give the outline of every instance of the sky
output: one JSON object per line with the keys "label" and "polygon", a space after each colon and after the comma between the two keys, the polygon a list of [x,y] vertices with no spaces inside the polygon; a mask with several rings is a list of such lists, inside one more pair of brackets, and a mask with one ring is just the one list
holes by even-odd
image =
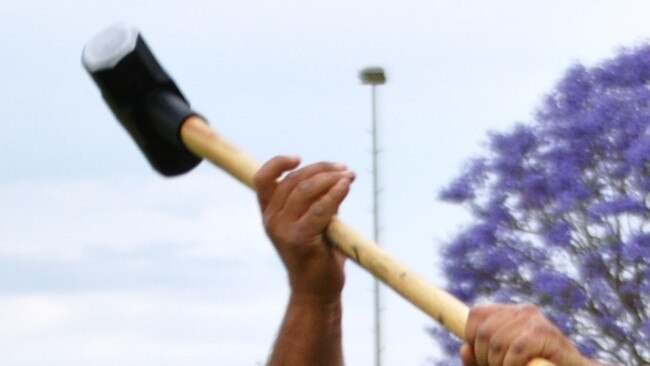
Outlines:
{"label": "sky", "polygon": [[[0,10],[0,106],[3,131],[0,142],[0,365],[257,365],[265,362],[282,317],[288,294],[285,271],[264,234],[254,195],[232,178],[205,162],[187,175],[170,179],[157,175],[109,111],[80,62],[81,48],[95,33],[119,21],[139,27],[146,41],[197,111],[208,118],[213,128],[261,162],[279,154],[299,154],[305,163],[327,160],[346,163],[358,177],[338,216],[365,236],[371,236],[371,183],[370,88],[360,83],[357,72],[366,66],[382,66],[389,81],[378,89],[380,158],[382,245],[389,253],[438,286],[444,285],[439,248],[469,221],[464,209],[439,202],[436,193],[462,171],[464,162],[482,152],[490,131],[506,131],[516,123],[530,121],[537,106],[569,66],[577,62],[593,65],[614,55],[621,48],[643,44],[650,34],[647,1],[402,0],[256,1],[34,0],[3,0]],[[386,288],[383,292],[383,365],[420,365],[438,357],[434,341],[425,333],[434,321]],[[344,348],[347,365],[373,365],[372,277],[349,261],[344,296]]]}

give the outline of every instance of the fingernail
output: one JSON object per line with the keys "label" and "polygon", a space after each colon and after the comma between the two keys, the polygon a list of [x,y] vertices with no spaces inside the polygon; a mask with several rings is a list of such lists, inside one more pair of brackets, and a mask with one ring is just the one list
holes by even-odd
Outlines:
{"label": "fingernail", "polygon": [[336,184],[334,188],[334,189],[338,190],[342,190],[347,188],[348,185],[349,187],[350,181],[351,180],[345,179],[340,179]]}
{"label": "fingernail", "polygon": [[351,185],[354,181],[354,175],[350,176],[346,176],[340,179],[337,183],[340,187],[350,187]]}
{"label": "fingernail", "polygon": [[341,173],[343,177],[349,178],[349,179],[353,180],[355,177],[355,173],[353,171],[349,170],[346,170]]}
{"label": "fingernail", "polygon": [[347,168],[347,166],[343,164],[339,163],[333,163],[332,165],[335,170],[346,170]]}

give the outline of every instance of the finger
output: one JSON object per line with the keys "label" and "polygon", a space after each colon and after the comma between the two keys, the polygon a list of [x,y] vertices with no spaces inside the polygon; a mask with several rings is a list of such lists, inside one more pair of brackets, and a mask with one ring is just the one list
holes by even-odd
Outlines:
{"label": "finger", "polygon": [[349,179],[350,181],[354,179],[354,173],[345,169],[344,171],[324,172],[315,175],[298,183],[290,193],[283,208],[283,216],[291,218],[299,218],[305,214],[321,197],[325,195],[342,179]]}
{"label": "finger", "polygon": [[262,166],[255,175],[253,181],[260,205],[263,209],[268,206],[270,200],[278,184],[277,181],[284,172],[294,169],[300,164],[300,158],[295,156],[276,156]]}
{"label": "finger", "polygon": [[487,306],[475,306],[471,308],[468,317],[466,324],[465,331],[465,338],[469,346],[473,349],[473,345],[475,341],[478,328],[484,321],[494,314],[498,309],[496,305]]}
{"label": "finger", "polygon": [[273,199],[269,202],[268,207],[269,210],[275,212],[282,210],[287,203],[287,198],[298,184],[320,173],[331,171],[343,171],[347,169],[345,166],[337,163],[323,162],[312,164],[298,170],[292,172],[285,177],[277,186],[273,194]]}
{"label": "finger", "polygon": [[[539,309],[531,305],[520,306],[517,316],[522,322],[521,329],[512,340],[503,361],[503,365],[513,366],[527,363],[527,362],[536,357],[540,357],[548,359],[552,362],[555,356],[567,364],[580,364],[581,356],[577,350],[564,336],[558,329],[543,316]],[[558,352],[562,352],[562,356],[558,356]]]}
{"label": "finger", "polygon": [[473,352],[471,347],[466,343],[461,347],[460,352],[461,359],[463,363],[464,366],[477,366],[476,359]]}
{"label": "finger", "polygon": [[528,330],[518,335],[516,339],[514,339],[503,359],[503,366],[513,366],[524,365],[529,361],[535,357],[543,355],[544,342],[540,342],[539,337],[534,337],[534,331]]}
{"label": "finger", "polygon": [[313,203],[305,213],[299,220],[299,225],[305,227],[310,227],[319,232],[323,231],[331,221],[333,216],[335,215],[341,203],[348,193],[353,179],[343,177],[324,195],[320,199]]}
{"label": "finger", "polygon": [[510,348],[514,342],[521,334],[527,330],[527,324],[528,320],[526,316],[522,316],[522,310],[518,310],[512,313],[496,328],[495,332],[489,341],[488,360],[489,365],[502,365],[507,353],[511,352]]}
{"label": "finger", "polygon": [[485,307],[481,314],[484,317],[476,327],[473,348],[476,359],[478,365],[488,365],[489,359],[491,341],[496,333],[500,330],[504,323],[508,322],[512,316],[511,312],[506,305],[495,305],[493,306]]}

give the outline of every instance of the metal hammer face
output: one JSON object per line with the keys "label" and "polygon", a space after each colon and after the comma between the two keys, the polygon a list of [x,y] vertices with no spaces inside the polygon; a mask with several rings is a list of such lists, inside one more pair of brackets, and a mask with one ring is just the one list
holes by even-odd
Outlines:
{"label": "metal hammer face", "polygon": [[173,81],[160,66],[147,46],[137,29],[124,25],[115,25],[99,33],[85,45],[82,56],[82,62],[86,69],[99,87],[105,100],[117,118],[130,134],[156,171],[166,176],[172,176],[182,174],[190,170],[200,163],[201,159],[186,149],[180,138],[180,127],[187,118],[196,114],[191,109],[189,104]]}

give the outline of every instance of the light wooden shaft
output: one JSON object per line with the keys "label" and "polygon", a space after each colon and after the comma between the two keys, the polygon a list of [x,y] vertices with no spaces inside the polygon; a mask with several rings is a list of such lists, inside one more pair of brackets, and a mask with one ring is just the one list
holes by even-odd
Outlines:
{"label": "light wooden shaft", "polygon": [[[408,268],[391,257],[375,243],[363,237],[338,219],[334,219],[326,231],[326,235],[336,248],[361,266],[442,325],[461,339],[465,338],[465,326],[469,312],[469,307],[447,292],[432,285]],[[185,121],[181,128],[181,138],[186,147],[195,154],[205,158],[221,168],[250,188],[254,190],[253,177],[261,165],[213,131],[204,120],[197,116],[192,116]],[[528,362],[528,366],[554,366],[550,362],[540,359]]]}
{"label": "light wooden shaft", "polygon": [[249,156],[237,148],[210,128],[206,121],[197,116],[190,116],[183,124],[181,128],[181,138],[186,147],[195,154],[208,160],[215,164],[250,188],[254,189],[253,177],[261,165]]}

